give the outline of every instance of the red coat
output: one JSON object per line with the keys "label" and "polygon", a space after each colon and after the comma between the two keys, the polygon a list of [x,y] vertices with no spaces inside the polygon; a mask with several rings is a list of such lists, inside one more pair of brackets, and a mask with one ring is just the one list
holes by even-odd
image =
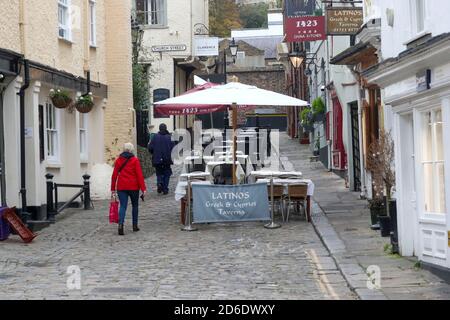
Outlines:
{"label": "red coat", "polygon": [[[117,191],[136,191],[138,190],[145,191],[147,190],[142,171],[139,159],[133,155],[120,173],[117,183]],[[123,153],[115,162],[114,169],[111,182],[111,191],[115,191],[116,181],[118,174],[118,170],[120,169],[127,159],[126,156],[130,156],[132,154],[127,154],[125,153],[125,157]]]}

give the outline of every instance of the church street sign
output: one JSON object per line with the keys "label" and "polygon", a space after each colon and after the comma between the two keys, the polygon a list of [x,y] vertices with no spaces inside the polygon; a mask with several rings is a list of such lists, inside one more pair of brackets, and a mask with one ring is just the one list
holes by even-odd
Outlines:
{"label": "church street sign", "polygon": [[164,45],[152,46],[151,49],[152,52],[162,52],[181,51],[186,51],[187,48],[186,45],[182,44],[183,45]]}

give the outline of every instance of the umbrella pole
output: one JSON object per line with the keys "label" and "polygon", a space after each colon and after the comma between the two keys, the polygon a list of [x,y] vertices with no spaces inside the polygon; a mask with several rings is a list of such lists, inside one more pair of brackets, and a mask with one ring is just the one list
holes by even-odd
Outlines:
{"label": "umbrella pole", "polygon": [[213,115],[211,111],[210,115],[211,127],[212,130],[214,128],[213,121]]}
{"label": "umbrella pole", "polygon": [[232,164],[233,172],[233,185],[237,185],[236,168],[237,170],[236,164],[237,156],[236,158],[237,138],[236,134],[237,124],[237,104],[233,102],[232,108],[232,112],[233,132],[233,166]]}

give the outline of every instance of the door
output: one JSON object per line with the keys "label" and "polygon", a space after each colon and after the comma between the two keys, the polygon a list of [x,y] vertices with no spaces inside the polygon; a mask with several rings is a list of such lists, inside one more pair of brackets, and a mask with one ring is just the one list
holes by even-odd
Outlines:
{"label": "door", "polygon": [[448,206],[447,199],[448,185],[446,185],[446,179],[448,182],[448,173],[445,164],[445,154],[447,151],[443,148],[450,142],[444,133],[446,121],[448,111],[443,109],[439,106],[423,111],[416,111],[414,121],[417,126],[416,132],[418,144],[416,148],[416,170],[419,182],[417,186],[419,222],[419,236],[420,256],[421,260],[433,264],[448,267],[448,239],[447,226]]}
{"label": "door", "polygon": [[333,168],[339,170],[344,170],[346,166],[346,154],[343,141],[343,114],[341,105],[337,96],[332,99],[333,103]]}
{"label": "door", "polygon": [[[4,140],[4,127],[3,100],[3,94],[1,91],[0,94],[0,207],[2,207],[6,206],[6,189],[5,166],[5,150],[4,145],[5,147]],[[0,86],[0,91],[3,89]]]}
{"label": "door", "polygon": [[355,103],[350,104],[351,120],[352,145],[353,157],[353,167],[354,187],[354,191],[361,191],[361,183],[360,150],[359,130],[358,111],[358,105],[359,104]]}

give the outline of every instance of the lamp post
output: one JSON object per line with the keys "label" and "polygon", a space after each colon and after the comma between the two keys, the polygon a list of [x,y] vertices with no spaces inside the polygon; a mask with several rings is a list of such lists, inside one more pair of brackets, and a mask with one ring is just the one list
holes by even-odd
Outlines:
{"label": "lamp post", "polygon": [[[234,38],[233,37],[229,45],[229,47],[233,59],[233,63],[235,63],[238,49],[238,44],[236,43]],[[223,67],[225,79],[225,85],[227,82],[227,56],[226,51],[227,53],[227,48],[224,48],[223,59]],[[229,126],[229,111],[227,107],[227,111],[224,118],[225,122],[226,125]]]}
{"label": "lamp post", "polygon": [[[306,58],[306,56],[305,52],[301,51],[296,51],[289,54],[289,58],[292,65],[294,69],[294,75],[293,79],[294,83],[294,89],[295,97],[298,98],[298,91],[297,80],[298,70],[303,63]],[[299,137],[297,136],[299,135],[294,133],[298,133],[298,109],[299,108],[295,107],[294,118],[294,126],[295,126],[294,130],[293,137]]]}

